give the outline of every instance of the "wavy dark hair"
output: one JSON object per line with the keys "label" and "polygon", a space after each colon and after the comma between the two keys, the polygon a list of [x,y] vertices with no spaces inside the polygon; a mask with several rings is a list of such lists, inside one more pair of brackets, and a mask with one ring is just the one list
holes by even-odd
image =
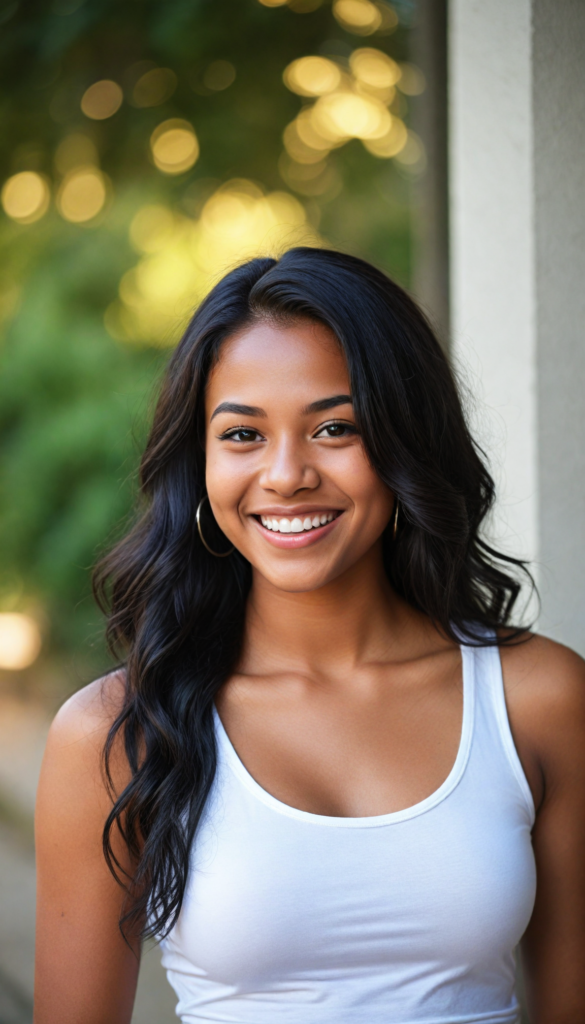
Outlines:
{"label": "wavy dark hair", "polygon": [[[94,592],[108,616],[107,639],[125,669],[125,699],[103,751],[114,803],[103,832],[104,853],[111,870],[128,892],[121,929],[139,927],[145,935],[166,935],[178,917],[188,877],[190,851],[216,770],[213,700],[234,669],[241,650],[246,602],[252,577],[250,564],[236,551],[230,558],[213,558],[198,539],[195,512],[205,491],[204,396],[207,379],[224,341],[247,324],[272,318],[281,323],[305,317],[331,328],[347,358],[357,424],[374,469],[399,499],[402,511],[396,543],[384,538],[385,569],[395,590],[414,607],[426,613],[447,638],[476,646],[518,640],[521,629],[509,627],[525,564],[496,551],[480,536],[480,527],[494,500],[494,483],[466,424],[452,373],[427,319],[406,292],[373,266],[349,255],[317,248],[293,248],[278,260],[257,257],[225,275],[198,308],[170,361],[139,473],[143,507],[131,532],[97,565]],[[120,795],[115,793],[109,769],[115,738],[123,741],[132,779]],[[113,851],[113,829],[120,829],[136,868],[132,878],[125,874]],[[206,530],[216,551],[228,546],[207,507]]]}

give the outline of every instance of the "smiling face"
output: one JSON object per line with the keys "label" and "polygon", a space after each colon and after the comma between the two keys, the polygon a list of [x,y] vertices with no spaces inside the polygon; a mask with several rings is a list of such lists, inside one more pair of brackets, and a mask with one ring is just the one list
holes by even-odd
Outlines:
{"label": "smiling face", "polygon": [[362,559],[379,539],[393,512],[394,496],[371,467],[355,424],[346,359],[335,336],[323,324],[302,320],[285,327],[268,321],[258,322],[225,342],[208,382],[206,397],[206,485],[213,513],[224,534],[262,576],[278,589],[294,592],[312,591],[334,580]]}

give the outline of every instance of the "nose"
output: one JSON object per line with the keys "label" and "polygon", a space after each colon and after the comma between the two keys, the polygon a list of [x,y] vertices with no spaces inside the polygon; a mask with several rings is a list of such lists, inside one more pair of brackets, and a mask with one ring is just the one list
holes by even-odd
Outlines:
{"label": "nose", "polygon": [[297,439],[290,437],[284,437],[277,441],[267,446],[264,464],[259,479],[260,484],[265,490],[274,492],[285,497],[290,497],[301,490],[307,489],[312,490],[319,486],[320,476],[315,466],[311,464],[309,453],[304,445],[300,444]]}

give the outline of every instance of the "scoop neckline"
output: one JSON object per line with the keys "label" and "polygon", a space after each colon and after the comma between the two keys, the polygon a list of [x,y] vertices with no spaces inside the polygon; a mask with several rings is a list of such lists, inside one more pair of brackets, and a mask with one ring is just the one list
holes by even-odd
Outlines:
{"label": "scoop neckline", "polygon": [[473,650],[460,644],[462,660],[463,702],[461,732],[457,754],[451,770],[442,784],[426,798],[406,808],[380,815],[357,817],[341,817],[316,814],[288,805],[271,794],[256,781],[242,762],[229,737],[214,703],[213,713],[220,750],[226,761],[239,779],[256,798],[275,812],[309,824],[328,827],[363,828],[384,826],[411,819],[427,812],[445,799],[456,787],[462,778],[470,754],[474,718],[475,688]]}

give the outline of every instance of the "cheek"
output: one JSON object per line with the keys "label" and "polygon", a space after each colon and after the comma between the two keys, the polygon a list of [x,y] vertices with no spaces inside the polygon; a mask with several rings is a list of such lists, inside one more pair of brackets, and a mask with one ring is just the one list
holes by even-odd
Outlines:
{"label": "cheek", "polygon": [[393,505],[394,499],[392,493],[380,479],[372,467],[362,449],[357,447],[347,450],[346,458],[340,461],[335,474],[338,484],[352,500],[358,510],[376,512],[380,516],[389,515]]}
{"label": "cheek", "polygon": [[351,499],[355,510],[357,531],[355,538],[359,545],[368,547],[384,530],[390,521],[394,508],[394,494],[380,479],[364,455],[360,452],[360,457],[355,459],[346,476],[346,492]]}
{"label": "cheek", "polygon": [[376,535],[383,531],[390,520],[394,507],[394,495],[375,475],[363,479],[363,489],[361,493],[359,503],[362,513],[364,522]]}
{"label": "cheek", "polygon": [[250,477],[249,469],[245,464],[246,460],[234,458],[225,459],[223,452],[216,452],[208,447],[206,469],[206,489],[217,521],[229,519],[229,516],[238,516],[238,505],[249,483]]}

